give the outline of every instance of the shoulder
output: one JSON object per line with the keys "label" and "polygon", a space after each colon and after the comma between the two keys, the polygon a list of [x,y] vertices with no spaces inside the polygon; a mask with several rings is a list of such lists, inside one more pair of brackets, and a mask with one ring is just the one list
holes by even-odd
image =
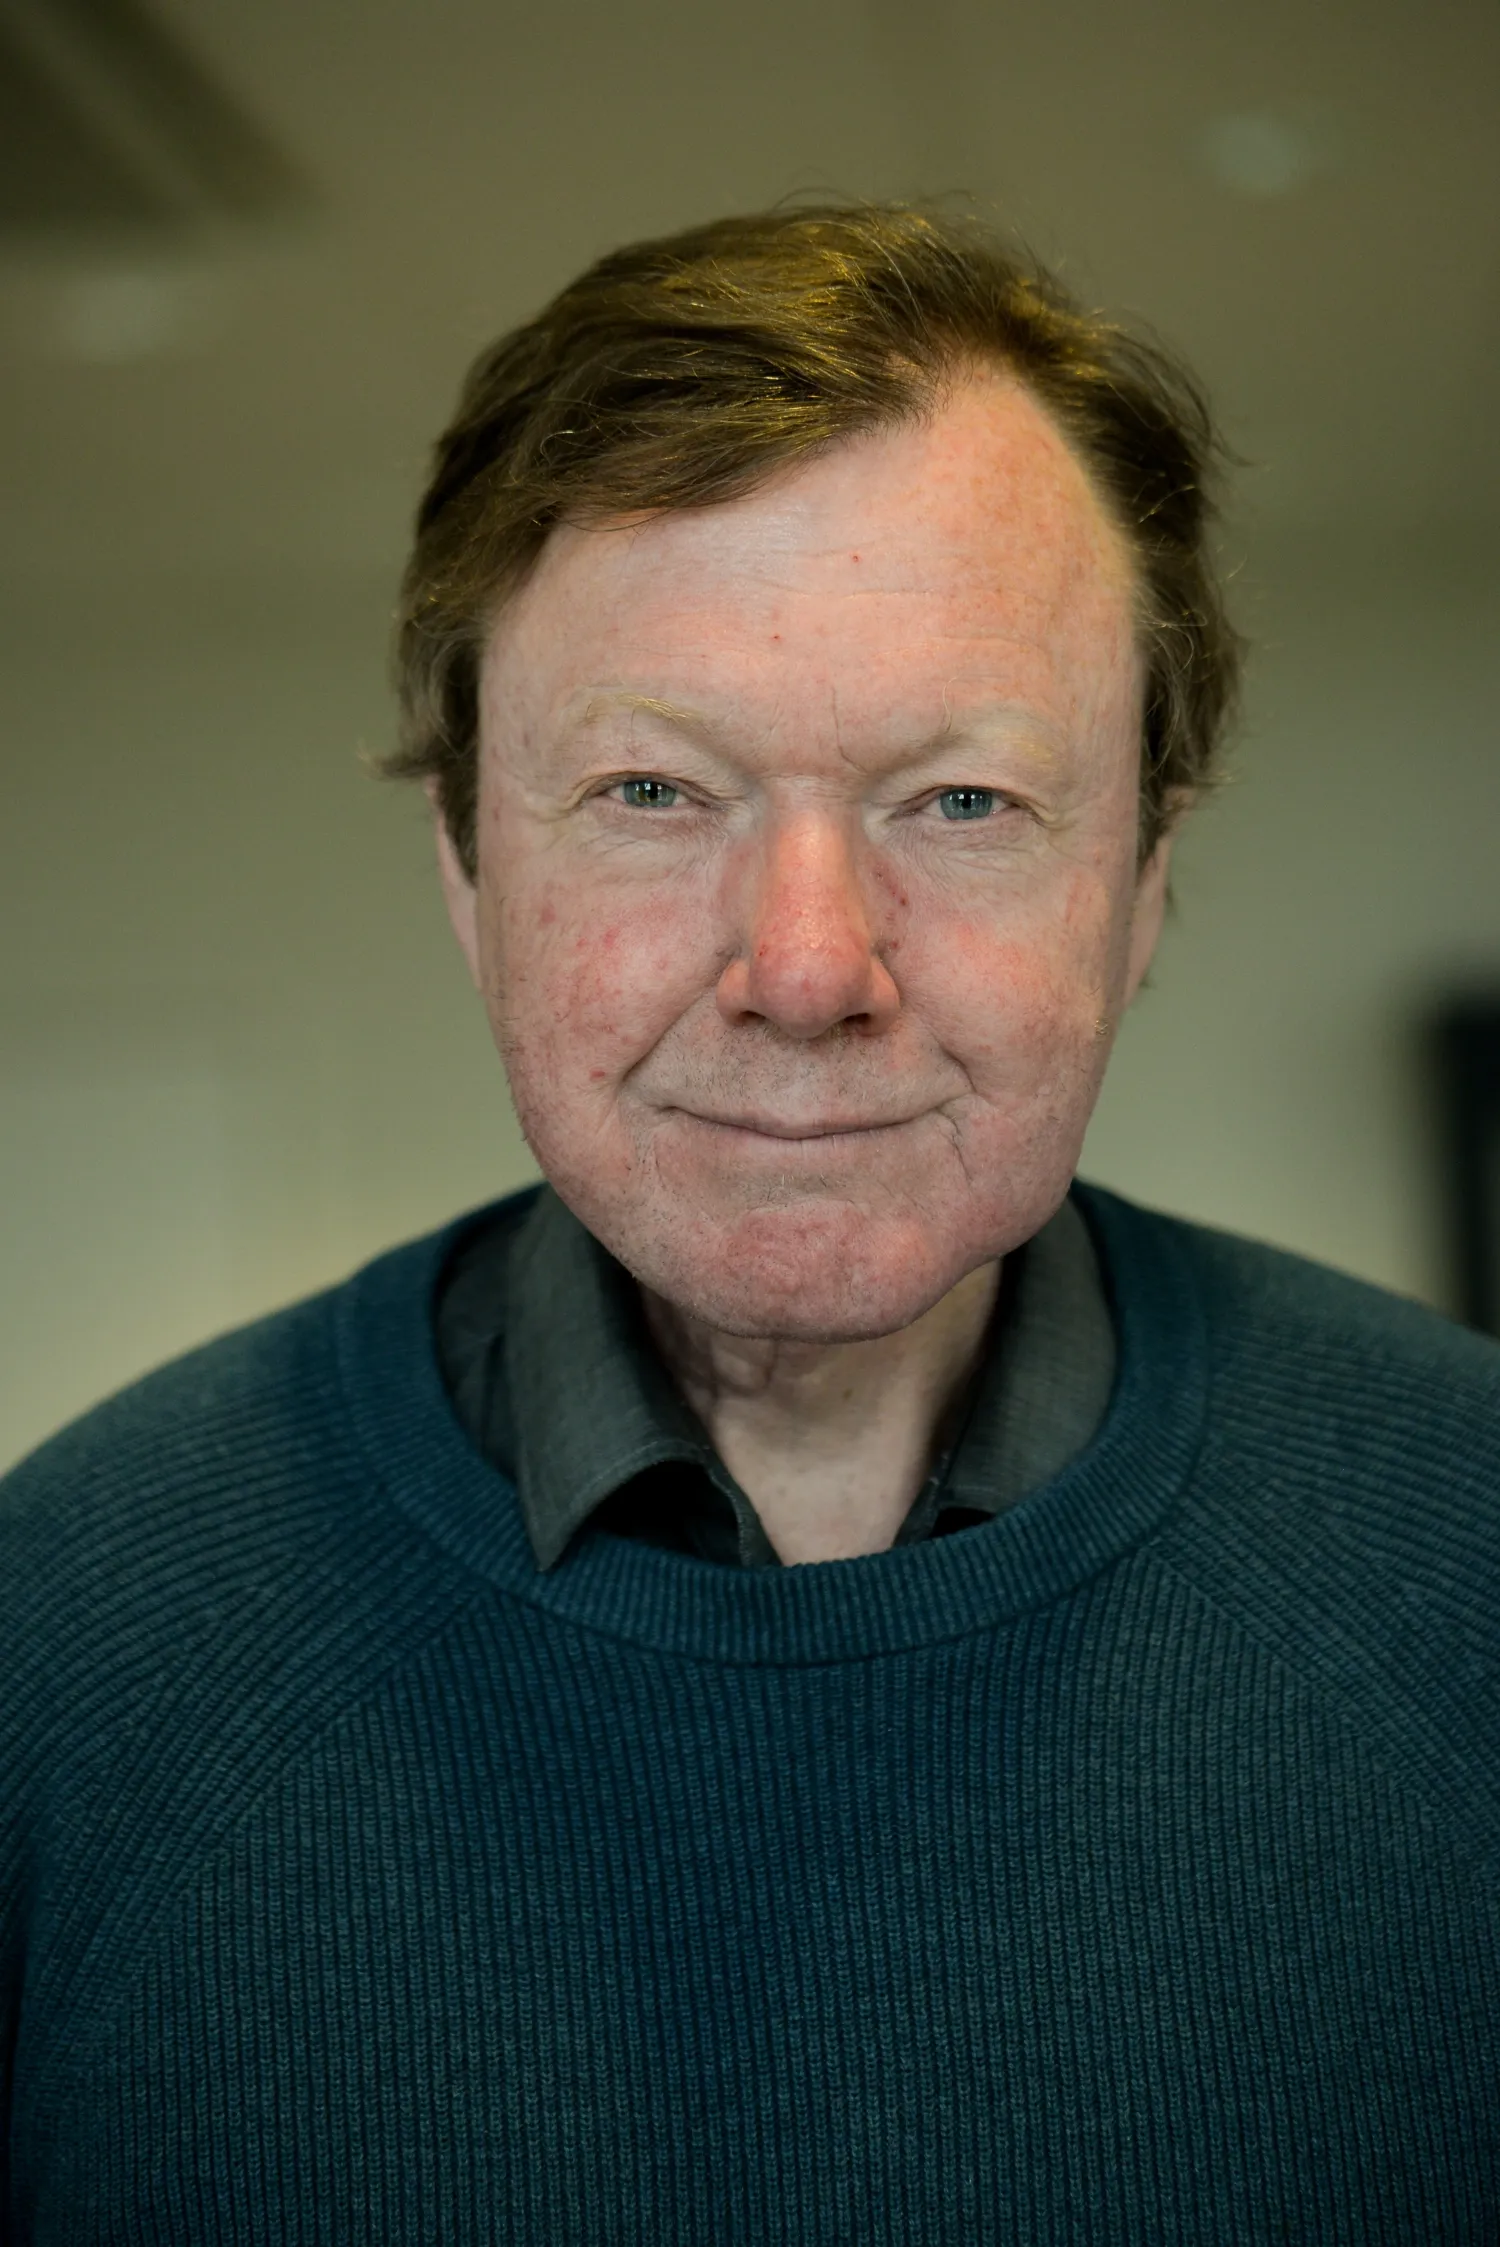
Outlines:
{"label": "shoulder", "polygon": [[[96,1554],[208,1557],[227,1536],[237,1571],[246,1559],[245,1532],[253,1525],[272,1538],[293,1540],[337,1519],[342,1497],[369,1482],[372,1464],[356,1438],[357,1388],[398,1369],[410,1379],[413,1349],[426,1354],[418,1376],[437,1376],[433,1331],[433,1297],[452,1260],[472,1244],[515,1229],[535,1197],[531,1189],[384,1253],[347,1280],[196,1348],[131,1384],[69,1424],[0,1479],[0,1533],[14,1554],[34,1545],[60,1571],[78,1539]],[[358,1373],[352,1367],[347,1336],[357,1305],[361,1331]]]}
{"label": "shoulder", "polygon": [[[19,1772],[103,1771],[111,1759],[175,1754],[188,1734],[226,1746],[237,1732],[290,1735],[351,1694],[446,1614],[468,1580],[389,1498],[354,1430],[342,1333],[356,1279],[209,1343],[133,1384],[60,1432],[0,1481],[0,1755],[10,1785]],[[456,1227],[387,1257],[387,1289],[420,1295]]]}
{"label": "shoulder", "polygon": [[6,1580],[62,1593],[75,1578],[95,1607],[127,1606],[147,1586],[170,1609],[178,1598],[201,1597],[214,1578],[216,1557],[236,1576],[254,1550],[253,1528],[275,1543],[295,1538],[298,1511],[316,1491],[323,1510],[346,1473],[334,1335],[337,1289],[199,1347],[106,1400],[42,1445],[0,1482],[0,1543],[7,1557]]}
{"label": "shoulder", "polygon": [[1199,1308],[1216,1409],[1280,1449],[1326,1438],[1334,1425],[1378,1449],[1390,1470],[1451,1471],[1461,1480],[1471,1464],[1483,1475],[1500,1465],[1500,1342],[1473,1332],[1424,1305],[1286,1251],[1149,1210],[1095,1188],[1079,1196],[1100,1240],[1107,1278],[1117,1304],[1150,1284],[1149,1267],[1168,1259],[1188,1275]]}
{"label": "shoulder", "polygon": [[1298,1257],[1089,1192],[1085,1197],[1116,1287],[1129,1298],[1133,1263],[1166,1257],[1187,1273],[1200,1307],[1207,1401],[1200,1454],[1184,1503],[1159,1539],[1158,1554],[1278,1658],[1384,1742],[1386,1750],[1500,1838],[1500,1345],[1422,1306]]}

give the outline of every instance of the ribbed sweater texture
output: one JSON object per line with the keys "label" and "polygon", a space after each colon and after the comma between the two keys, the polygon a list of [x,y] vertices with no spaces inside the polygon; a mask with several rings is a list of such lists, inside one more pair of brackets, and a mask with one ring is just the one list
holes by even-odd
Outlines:
{"label": "ribbed sweater texture", "polygon": [[536,1570],[510,1487],[466,1444],[432,1356],[430,1299],[448,1235],[397,1250],[334,1291],[199,1351],[101,1407],[15,1471],[0,1502],[0,2028],[8,2237],[41,2244],[588,2242],[588,2247],[980,2243],[1494,2242],[1500,2235],[1500,1350],[1415,1307],[1293,1259],[1086,1193],[1121,1338],[1117,1391],[1095,1444],[1060,1477],[987,1525],[881,1555],[796,1569],[737,1571],[592,1532],[548,1575]]}

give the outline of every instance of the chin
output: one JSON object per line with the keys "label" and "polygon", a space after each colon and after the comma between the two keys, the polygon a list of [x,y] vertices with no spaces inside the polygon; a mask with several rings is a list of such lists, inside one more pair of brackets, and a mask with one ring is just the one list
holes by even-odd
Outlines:
{"label": "chin", "polygon": [[754,1339],[818,1343],[868,1340],[909,1327],[979,1264],[997,1252],[987,1246],[947,1242],[917,1217],[876,1218],[845,1203],[816,1204],[743,1212],[721,1222],[666,1223],[635,1238],[615,1237],[596,1224],[592,1227],[640,1282],[684,1313],[722,1333]]}

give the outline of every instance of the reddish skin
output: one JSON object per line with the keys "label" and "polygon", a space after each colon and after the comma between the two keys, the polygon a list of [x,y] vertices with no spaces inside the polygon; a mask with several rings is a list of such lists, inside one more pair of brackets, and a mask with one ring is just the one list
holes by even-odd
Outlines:
{"label": "reddish skin", "polygon": [[[1142,683],[1127,550],[1045,412],[1008,378],[966,380],[925,424],[859,439],[735,502],[604,529],[558,531],[493,631],[482,672],[478,887],[439,837],[451,916],[488,1010],[527,1139],[556,1190],[657,1300],[656,1327],[692,1396],[691,1360],[738,1355],[744,1394],[774,1382],[791,1346],[896,1337],[880,1354],[944,1351],[960,1372],[983,1329],[998,1260],[1037,1231],[1065,1195],[1119,1019],[1148,964],[1161,923],[1168,850],[1137,869],[1136,817]],[[944,819],[940,790],[993,790],[989,817]],[[798,1357],[803,1394],[837,1381],[840,1352]],[[645,776],[679,791],[671,805],[632,806],[622,784]],[[904,1446],[919,1477],[940,1389],[927,1366],[922,1441]]]}

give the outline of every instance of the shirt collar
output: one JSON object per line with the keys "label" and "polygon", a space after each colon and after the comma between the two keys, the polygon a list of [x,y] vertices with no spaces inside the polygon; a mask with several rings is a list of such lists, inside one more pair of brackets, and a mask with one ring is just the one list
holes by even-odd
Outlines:
{"label": "shirt collar", "polygon": [[1112,1392],[1116,1366],[1115,1332],[1092,1239],[1077,1205],[1069,1198],[1031,1240],[1005,1260],[999,1299],[983,1357],[970,1385],[967,1412],[957,1431],[941,1481],[940,1502],[994,1515],[1053,1478],[1084,1448],[1104,1418]]}
{"label": "shirt collar", "polygon": [[504,1326],[507,1383],[514,1435],[515,1477],[527,1530],[540,1568],[549,1568],[604,1498],[642,1470],[668,1460],[684,1460],[713,1471],[718,1465],[709,1437],[670,1379],[649,1338],[635,1281],[546,1186],[525,1221],[510,1260]]}
{"label": "shirt collar", "polygon": [[[539,1568],[551,1568],[602,1501],[637,1474],[666,1461],[690,1462],[708,1474],[741,1517],[741,1535],[760,1526],[658,1356],[647,1331],[636,1282],[545,1186],[509,1246],[503,1307],[504,1391],[520,1507]],[[1105,1415],[1116,1371],[1114,1331],[1091,1238],[1077,1207],[1068,1200],[1032,1240],[1005,1260],[1000,1295],[984,1351],[956,1416],[948,1447],[918,1497],[897,1542],[930,1535],[940,1511],[952,1506],[993,1516],[1050,1479],[1086,1446]]]}

